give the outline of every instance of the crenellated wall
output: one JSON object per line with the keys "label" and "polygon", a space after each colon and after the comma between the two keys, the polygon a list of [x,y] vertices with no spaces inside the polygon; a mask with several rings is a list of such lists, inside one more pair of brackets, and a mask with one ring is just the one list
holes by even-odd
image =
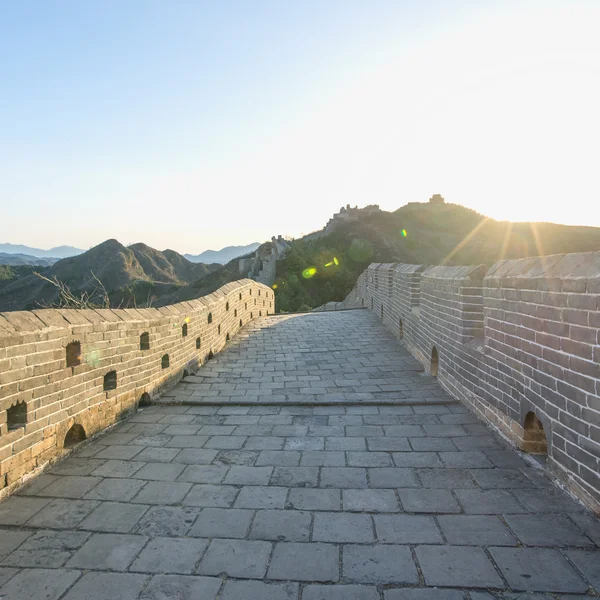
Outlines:
{"label": "crenellated wall", "polygon": [[483,265],[458,267],[382,264],[372,264],[360,277],[355,287],[344,302],[324,308],[332,309],[364,307],[373,311],[422,363],[427,371],[436,374],[442,387],[465,404],[524,451],[543,453],[547,441],[548,467],[574,493],[600,514],[600,252],[499,261],[488,270]]}
{"label": "crenellated wall", "polygon": [[141,400],[154,397],[177,382],[187,373],[192,374],[211,354],[215,354],[251,319],[274,313],[274,295],[271,289],[247,278],[224,286],[209,296],[165,307],[148,309],[46,310],[0,313],[0,498],[17,488],[26,478],[65,453],[65,444],[91,435],[110,425],[136,407]]}

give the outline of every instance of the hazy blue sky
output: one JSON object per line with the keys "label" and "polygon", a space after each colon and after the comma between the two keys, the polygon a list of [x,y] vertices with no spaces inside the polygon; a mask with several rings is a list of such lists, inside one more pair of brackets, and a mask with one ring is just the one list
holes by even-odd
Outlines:
{"label": "hazy blue sky", "polygon": [[426,201],[434,192],[498,218],[544,220],[600,226],[599,164],[600,160],[600,4],[599,0],[491,2],[351,0],[206,1],[169,0],[5,0],[0,12],[0,241],[44,247],[66,244],[87,248],[109,237],[187,252],[264,240],[278,233],[295,236],[320,228],[342,204],[377,204],[391,210],[409,201]]}

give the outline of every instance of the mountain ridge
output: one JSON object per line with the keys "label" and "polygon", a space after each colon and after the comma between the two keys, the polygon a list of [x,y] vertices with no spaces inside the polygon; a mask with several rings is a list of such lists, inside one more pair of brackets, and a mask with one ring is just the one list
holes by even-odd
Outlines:
{"label": "mountain ridge", "polygon": [[[192,281],[199,280],[222,266],[192,263],[176,252],[169,250],[163,253],[140,242],[127,247],[114,239],[108,239],[80,255],[63,259],[51,266],[40,270],[41,274],[48,279],[55,279],[67,285],[77,296],[84,292],[92,295],[91,302],[98,303],[102,301],[102,294],[97,290],[100,280],[108,293],[112,305],[125,307],[135,305],[147,304],[166,293],[170,293]],[[50,283],[33,274],[18,278],[0,288],[0,311],[38,308],[43,305],[51,305],[58,300],[58,289]]]}

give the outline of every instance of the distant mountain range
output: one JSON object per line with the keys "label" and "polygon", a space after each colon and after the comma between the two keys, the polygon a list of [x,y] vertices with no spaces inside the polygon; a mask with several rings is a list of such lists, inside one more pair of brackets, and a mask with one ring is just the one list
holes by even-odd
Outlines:
{"label": "distant mountain range", "polygon": [[11,254],[22,254],[39,258],[48,258],[57,260],[81,254],[86,251],[84,250],[69,246],[60,246],[45,250],[17,244],[3,243],[0,246],[0,253]]}
{"label": "distant mountain range", "polygon": [[[101,294],[97,293],[98,282],[94,276],[100,280],[108,293],[112,306],[131,307],[154,303],[164,295],[169,295],[188,283],[199,280],[222,267],[218,264],[209,265],[193,263],[172,250],[159,251],[141,243],[126,247],[112,238],[79,255],[63,259],[44,269],[40,269],[45,277],[63,282],[77,295],[86,292],[92,294],[92,302],[101,303]],[[8,283],[5,279],[0,291],[0,311],[30,309],[55,303],[59,295],[56,287],[33,274],[17,277]]]}
{"label": "distant mountain range", "polygon": [[255,251],[260,245],[259,243],[254,243],[244,246],[229,246],[217,251],[211,250],[207,250],[198,255],[185,254],[184,257],[190,261],[196,263],[214,263],[225,264],[234,259]]}
{"label": "distant mountain range", "polygon": [[24,265],[45,266],[50,266],[59,260],[58,258],[41,258],[30,255],[17,253],[13,254],[0,252],[0,265],[20,266]]}
{"label": "distant mountain range", "polygon": [[[29,264],[42,265],[49,265],[61,259],[76,256],[84,253],[85,250],[69,246],[60,246],[45,250],[17,244],[4,243],[0,245],[0,264],[15,265]],[[225,264],[231,260],[254,251],[259,247],[260,243],[254,243],[244,246],[229,246],[217,251],[213,250],[207,250],[197,255],[188,254],[182,255],[189,261],[195,263],[202,263],[209,264],[214,263]],[[21,257],[24,262],[14,262],[5,255],[13,256],[17,255]],[[51,261],[47,263],[34,261],[37,258],[45,258]]]}

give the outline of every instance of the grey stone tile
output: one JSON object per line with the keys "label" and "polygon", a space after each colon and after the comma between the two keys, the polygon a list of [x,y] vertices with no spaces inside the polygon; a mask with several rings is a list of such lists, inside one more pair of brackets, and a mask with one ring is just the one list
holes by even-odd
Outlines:
{"label": "grey stone tile", "polygon": [[566,513],[571,512],[579,508],[573,500],[565,493],[560,491],[525,489],[517,489],[512,492],[517,498],[529,511],[539,513]]}
{"label": "grey stone tile", "polygon": [[517,541],[504,524],[496,516],[476,515],[442,515],[438,517],[438,521],[449,544],[458,545],[476,545],[513,546],[517,546]]}
{"label": "grey stone tile", "polygon": [[213,465],[244,465],[251,466],[255,464],[259,453],[257,451],[235,450],[220,450],[217,456],[213,461]]}
{"label": "grey stone tile", "polygon": [[296,450],[300,451],[307,450],[324,450],[325,443],[323,437],[287,437],[285,440],[284,450]]}
{"label": "grey stone tile", "polygon": [[271,485],[289,487],[317,487],[319,475],[319,468],[315,467],[276,467],[273,472],[270,482]]}
{"label": "grey stone tile", "polygon": [[383,437],[367,438],[367,443],[370,451],[397,452],[410,452],[411,448],[407,438],[405,437],[396,437],[389,436]]}
{"label": "grey stone tile", "polygon": [[420,467],[441,467],[442,463],[435,452],[416,452],[394,452],[392,455],[394,462],[397,467],[411,468]]}
{"label": "grey stone tile", "polygon": [[389,467],[393,464],[389,453],[381,452],[359,452],[349,451],[347,454],[348,465],[352,467]]}
{"label": "grey stone tile", "polygon": [[412,438],[421,437],[425,436],[423,429],[420,425],[385,425],[384,429],[386,436],[393,437]]}
{"label": "grey stone tile", "polygon": [[175,457],[174,462],[183,464],[194,465],[209,465],[216,457],[219,451],[210,449],[187,448],[180,451],[180,453]]}
{"label": "grey stone tile", "polygon": [[146,482],[142,481],[128,479],[108,478],[100,481],[100,483],[93,488],[85,495],[85,499],[96,500],[121,501],[127,502],[136,495]]}
{"label": "grey stone tile", "polygon": [[335,545],[318,543],[306,543],[280,542],[275,545],[268,572],[267,577],[274,580],[286,580],[316,582],[337,582],[339,578],[339,549]]}
{"label": "grey stone tile", "polygon": [[108,460],[100,467],[93,472],[93,475],[100,477],[129,478],[146,464],[143,462],[137,461],[115,460]]}
{"label": "grey stone tile", "polygon": [[149,446],[145,448],[136,456],[136,460],[151,463],[165,462],[166,463],[171,462],[177,455],[180,451],[180,449]]}
{"label": "grey stone tile", "polygon": [[452,452],[458,449],[451,439],[440,437],[415,437],[409,439],[410,444],[414,451],[425,452],[436,452],[447,451]]}
{"label": "grey stone tile", "polygon": [[[89,476],[97,468],[103,465],[107,461],[93,458],[81,458],[69,456],[67,460],[60,461],[54,465],[52,467],[49,471],[50,475],[42,475],[42,477],[52,477],[52,475]],[[57,479],[55,476],[53,480]]]}
{"label": "grey stone tile", "polygon": [[489,490],[469,489],[465,490],[457,489],[454,492],[467,513],[474,514],[515,514],[528,512],[517,501],[511,491],[505,490]]}
{"label": "grey stone tile", "polygon": [[102,570],[125,571],[139,553],[147,541],[147,537],[138,535],[116,534],[99,533],[93,535],[67,563],[67,568],[80,568],[94,570]]}
{"label": "grey stone tile", "polygon": [[292,488],[289,492],[288,500],[286,508],[304,510],[336,511],[341,509],[341,499],[340,490],[336,489],[304,489]]}
{"label": "grey stone tile", "polygon": [[303,595],[303,600],[379,600],[380,596],[377,590],[374,586],[355,585],[338,585],[309,585],[304,588]]}
{"label": "grey stone tile", "polygon": [[558,550],[542,548],[491,548],[490,553],[506,579],[510,587],[515,590],[549,592],[584,593],[587,589],[587,584],[574,570]]}
{"label": "grey stone tile", "polygon": [[413,469],[391,468],[372,468],[368,469],[368,474],[370,486],[376,488],[397,488],[420,487],[420,484]]}
{"label": "grey stone tile", "polygon": [[496,438],[491,435],[483,436],[473,436],[455,437],[451,438],[454,444],[459,451],[484,450],[486,451],[491,450],[500,450],[504,447],[498,442]]}
{"label": "grey stone tile", "polygon": [[328,488],[350,488],[355,489],[368,487],[366,472],[366,468],[339,468],[323,467],[321,470],[321,477],[320,486]]}
{"label": "grey stone tile", "polygon": [[62,498],[80,498],[101,481],[101,477],[77,476],[62,476],[48,486],[44,490],[44,496]]}
{"label": "grey stone tile", "polygon": [[343,577],[349,581],[362,583],[385,584],[405,583],[414,584],[419,582],[419,576],[409,548],[405,546],[376,546],[348,545],[343,548]]}
{"label": "grey stone tile", "polygon": [[221,483],[229,469],[229,467],[221,466],[216,466],[200,464],[201,465],[188,465],[178,477],[177,481],[196,483],[217,484]]}
{"label": "grey stone tile", "polygon": [[285,505],[288,489],[281,487],[255,486],[248,486],[242,488],[235,503],[235,508],[268,509],[268,508],[277,509],[283,509]]}
{"label": "grey stone tile", "polygon": [[484,489],[509,489],[536,488],[535,484],[523,474],[520,470],[512,469],[488,469],[482,470],[478,469],[472,471],[472,476],[480,487]]}
{"label": "grey stone tile", "polygon": [[200,513],[201,509],[194,507],[168,506],[153,506],[143,516],[132,530],[132,532],[150,537],[161,536],[185,536]]}
{"label": "grey stone tile", "polygon": [[317,466],[340,467],[345,466],[346,462],[345,453],[341,451],[303,451],[302,454],[300,464],[302,466]]}
{"label": "grey stone tile", "polygon": [[457,513],[461,512],[460,506],[450,491],[441,489],[399,489],[398,492],[401,503],[405,511],[419,513]]}
{"label": "grey stone tile", "polygon": [[326,450],[331,451],[362,451],[366,450],[366,441],[364,437],[327,437],[325,441],[326,445]]}
{"label": "grey stone tile", "polygon": [[107,447],[94,457],[100,459],[129,460],[130,460],[140,453],[143,447],[132,445],[127,446],[123,445],[113,445]]}
{"label": "grey stone tile", "polygon": [[253,450],[282,450],[284,445],[285,439],[286,438],[278,437],[248,436],[244,445],[244,449]]}
{"label": "grey stone tile", "polygon": [[138,471],[135,473],[134,478],[155,481],[175,481],[181,472],[184,470],[185,466],[181,464],[173,463],[148,463]]}
{"label": "grey stone tile", "polygon": [[213,575],[219,575],[224,572],[230,577],[254,579],[262,579],[265,575],[272,546],[270,542],[220,539],[213,539],[198,569],[198,574]]}
{"label": "grey stone tile", "polygon": [[134,504],[111,502],[103,502],[96,508],[80,523],[79,528],[84,530],[93,531],[99,531],[121,533],[128,533],[134,526],[146,511],[149,506],[138,504]]}
{"label": "grey stone tile", "polygon": [[374,541],[373,528],[370,515],[339,512],[325,513],[327,512],[318,512],[314,514],[313,536],[313,540],[323,542],[348,543],[369,543]]}
{"label": "grey stone tile", "polygon": [[569,516],[599,548],[600,546],[600,520],[592,515],[587,513],[578,513],[572,512]]}
{"label": "grey stone tile", "polygon": [[[171,435],[175,437],[182,436],[194,436],[198,433],[202,436],[211,435],[215,435],[208,431],[204,431],[205,428],[198,425],[186,424],[180,424],[176,425],[170,425],[163,430],[163,433],[167,435]],[[232,427],[227,429],[233,429]]]}
{"label": "grey stone tile", "polygon": [[192,488],[183,501],[184,505],[204,507],[217,507],[226,508],[232,505],[238,493],[238,489],[232,486],[201,484],[197,484]]}
{"label": "grey stone tile", "polygon": [[585,551],[581,550],[571,550],[566,552],[567,555],[577,568],[581,572],[589,583],[594,587],[596,591],[600,591],[600,550]]}
{"label": "grey stone tile", "polygon": [[265,583],[257,581],[247,580],[249,581],[227,581],[220,596],[220,600],[294,600],[298,599],[299,587],[297,583]]}
{"label": "grey stone tile", "polygon": [[20,571],[16,568],[8,568],[0,567],[0,588],[7,582],[15,575]]}
{"label": "grey stone tile", "polygon": [[525,461],[518,453],[513,450],[486,450],[485,453],[489,460],[498,468],[519,469],[525,467],[527,463]]}
{"label": "grey stone tile", "polygon": [[288,510],[260,510],[256,514],[250,534],[250,539],[256,539],[280,541],[297,541],[295,542],[309,541],[310,536],[311,514],[307,512]]}
{"label": "grey stone tile", "polygon": [[212,577],[192,576],[170,575],[155,575],[143,592],[139,600],[209,600],[217,597],[222,582],[220,578]]}
{"label": "grey stone tile", "polygon": [[261,451],[256,461],[256,466],[295,466],[299,465],[301,453],[298,451],[275,451],[266,450]]}
{"label": "grey stone tile", "polygon": [[63,566],[76,550],[80,548],[91,534],[80,532],[41,530],[32,536],[13,552],[3,561],[4,565],[17,567],[56,568]]}
{"label": "grey stone tile", "polygon": [[27,525],[40,528],[67,529],[74,528],[93,510],[99,505],[99,501],[85,500],[56,499],[51,502],[29,520]]}
{"label": "grey stone tile", "polygon": [[273,466],[256,467],[235,465],[236,466],[231,466],[225,478],[224,483],[234,485],[268,485],[270,479],[273,471]]}
{"label": "grey stone tile", "polygon": [[[465,594],[459,590],[432,588],[402,588],[398,589],[388,590],[384,592],[384,596],[385,600],[464,600]],[[471,593],[471,600],[483,600],[483,598],[475,598],[473,593]]]}
{"label": "grey stone tile", "polygon": [[84,598],[87,600],[131,600],[138,597],[147,578],[147,575],[124,573],[116,573],[90,572],[85,574],[75,585],[64,598],[63,600],[80,600]]}
{"label": "grey stone tile", "polygon": [[[209,438],[209,435],[177,435],[164,445],[167,447],[192,450],[202,448]],[[180,455],[178,455],[179,460]]]}
{"label": "grey stone tile", "polygon": [[476,588],[502,588],[504,585],[482,548],[477,548],[461,546],[418,546],[415,550],[416,555],[427,585],[432,586]]}
{"label": "grey stone tile", "polygon": [[484,468],[493,468],[494,466],[482,451],[470,451],[458,452],[440,452],[439,456],[446,466],[460,468],[471,468],[475,469]]}
{"label": "grey stone tile", "polygon": [[242,448],[246,440],[245,436],[213,436],[205,443],[204,448],[221,449],[229,450]]}
{"label": "grey stone tile", "polygon": [[462,489],[475,488],[476,486],[468,471],[461,469],[456,469],[445,468],[441,469],[417,469],[416,471],[419,478],[425,488],[456,489]]}
{"label": "grey stone tile", "polygon": [[568,546],[589,546],[593,544],[568,517],[561,515],[506,515],[505,519],[509,526],[515,534],[526,546],[553,546],[557,547]]}
{"label": "grey stone tile", "polygon": [[[172,438],[172,436],[161,434],[143,434],[138,436],[130,443],[133,445],[139,445],[147,447],[162,447],[166,445]],[[157,459],[150,459],[152,463]],[[176,448],[171,450],[176,451]]]}
{"label": "grey stone tile", "polygon": [[16,495],[23,496],[30,496],[43,495],[43,489],[58,478],[57,476],[43,473],[37,476],[23,487],[16,492]]}
{"label": "grey stone tile", "polygon": [[0,561],[10,554],[31,536],[34,532],[33,530],[11,529],[5,529],[3,527],[0,531]]}
{"label": "grey stone tile", "polygon": [[345,511],[358,512],[398,512],[400,509],[399,504],[394,491],[389,489],[346,489],[342,491],[343,499],[343,507]]}
{"label": "grey stone tile", "polygon": [[405,515],[375,515],[374,519],[377,536],[380,542],[388,544],[438,544],[443,543],[443,539],[433,518],[429,516],[413,515]]}
{"label": "grey stone tile", "polygon": [[60,569],[24,569],[12,577],[0,589],[0,598],[8,600],[58,600],[71,585],[77,580],[80,575],[80,571],[71,571]]}
{"label": "grey stone tile", "polygon": [[252,510],[238,509],[208,508],[204,508],[190,531],[188,535],[209,538],[244,538],[247,536],[254,513]]}
{"label": "grey stone tile", "polygon": [[208,540],[171,537],[157,537],[150,541],[130,567],[131,572],[137,571],[153,573],[180,574],[191,574],[195,569],[208,545]]}
{"label": "grey stone tile", "polygon": [[154,482],[152,481],[147,483],[137,495],[133,498],[132,502],[160,505],[170,505],[180,503],[192,487],[191,483],[165,482]]}
{"label": "grey stone tile", "polygon": [[[351,437],[375,437],[384,435],[383,426],[346,426],[346,436]],[[390,435],[394,435],[392,432]]]}

